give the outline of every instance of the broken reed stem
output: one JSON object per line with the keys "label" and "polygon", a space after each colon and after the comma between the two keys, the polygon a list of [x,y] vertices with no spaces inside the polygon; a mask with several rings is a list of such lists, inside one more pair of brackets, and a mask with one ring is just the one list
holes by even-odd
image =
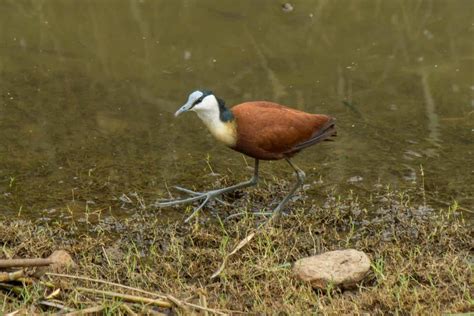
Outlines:
{"label": "broken reed stem", "polygon": [[149,295],[163,299],[167,299],[168,298],[164,295],[151,292],[137,288],[132,287],[120,284],[99,279],[95,279],[87,277],[81,276],[76,276],[72,275],[47,272],[46,275],[58,277],[62,277],[67,278],[80,280],[94,282],[109,285],[118,287]]}
{"label": "broken reed stem", "polygon": [[55,262],[54,261],[50,259],[36,258],[32,258],[34,259],[0,259],[0,268],[22,267],[46,266],[51,264]]}
{"label": "broken reed stem", "polygon": [[[203,293],[199,293],[199,297],[201,306],[204,306],[202,307],[207,308],[207,301],[206,297]],[[207,310],[204,311],[204,316],[209,316],[209,314]]]}
{"label": "broken reed stem", "polygon": [[[179,306],[181,305],[188,306],[200,310],[210,312],[221,315],[226,315],[226,314],[218,310],[213,309],[190,303],[181,301],[177,299],[170,295],[164,296],[166,295],[159,294],[128,286],[123,285],[118,283],[111,282],[103,280],[80,276],[76,276],[72,275],[47,272],[46,275],[58,277],[61,277],[74,279],[99,283],[118,287],[142,293],[161,298],[162,299],[171,301]],[[115,293],[114,291],[109,293]],[[86,289],[85,287],[81,289]],[[120,294],[119,292],[115,294]],[[137,303],[142,303],[141,301]]]}
{"label": "broken reed stem", "polygon": [[166,314],[159,312],[155,310],[150,307],[144,306],[142,306],[140,313],[140,315],[158,316],[168,316],[168,314]]}
{"label": "broken reed stem", "polygon": [[98,313],[102,311],[105,307],[106,306],[100,305],[98,306],[91,307],[84,309],[75,311],[64,314],[60,314],[62,315],[67,316],[72,316],[85,315]]}
{"label": "broken reed stem", "polygon": [[[206,312],[204,313],[209,312],[219,315],[229,315],[226,313],[222,312],[222,311],[206,307],[206,306],[202,306],[187,302],[182,302],[184,305]],[[228,311],[232,314],[234,314],[239,313],[236,311]],[[205,302],[206,304],[207,305],[207,302]]]}
{"label": "broken reed stem", "polygon": [[90,293],[95,294],[99,294],[105,296],[120,298],[126,301],[138,303],[150,304],[165,308],[170,308],[173,306],[170,302],[162,300],[154,299],[138,296],[119,293],[115,292],[92,289],[80,287],[77,287],[76,290]]}
{"label": "broken reed stem", "polygon": [[4,282],[13,281],[23,277],[25,275],[23,270],[17,270],[19,271],[9,272],[0,272],[0,282]]}
{"label": "broken reed stem", "polygon": [[70,308],[62,304],[50,301],[42,300],[38,302],[38,303],[45,306],[52,307],[56,308],[64,312],[72,312],[76,310],[72,308]]}
{"label": "broken reed stem", "polygon": [[133,316],[137,316],[138,314],[134,312],[132,308],[125,303],[124,303],[120,305],[120,309],[121,308],[125,311],[127,315]]}
{"label": "broken reed stem", "polygon": [[167,295],[167,298],[171,301],[176,305],[182,308],[186,311],[188,309],[185,307],[190,307],[199,310],[203,311],[205,313],[210,312],[219,315],[227,315],[227,314],[219,310],[214,309],[210,308],[207,307],[207,301],[205,305],[206,306],[203,306],[183,301],[180,300],[171,295]]}
{"label": "broken reed stem", "polygon": [[280,217],[280,212],[276,212],[278,213],[273,213],[273,215],[266,221],[261,224],[252,232],[239,242],[239,243],[230,253],[225,256],[222,262],[220,267],[211,275],[210,279],[213,279],[219,275],[224,269],[229,258],[237,252],[253,239],[254,236],[258,233],[264,230]]}
{"label": "broken reed stem", "polygon": [[190,314],[190,310],[185,306],[184,306],[183,302],[179,300],[171,295],[167,295],[168,300],[170,301],[178,307],[181,308],[185,315],[186,314]]}

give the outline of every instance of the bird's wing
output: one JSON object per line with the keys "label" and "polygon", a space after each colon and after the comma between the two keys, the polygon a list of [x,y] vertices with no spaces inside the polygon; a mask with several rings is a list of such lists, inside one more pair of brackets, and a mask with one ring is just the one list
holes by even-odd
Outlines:
{"label": "bird's wing", "polygon": [[261,149],[269,152],[280,153],[289,152],[297,145],[311,138],[312,132],[311,128],[306,124],[304,118],[292,117],[269,124],[261,127],[256,138],[256,142]]}
{"label": "bird's wing", "polygon": [[318,131],[330,120],[330,116],[310,114],[273,103],[260,101],[256,102],[243,103],[231,109],[238,120],[237,124],[242,133],[241,136],[246,138],[259,148],[268,152],[277,153],[285,153],[304,148],[318,135]]}

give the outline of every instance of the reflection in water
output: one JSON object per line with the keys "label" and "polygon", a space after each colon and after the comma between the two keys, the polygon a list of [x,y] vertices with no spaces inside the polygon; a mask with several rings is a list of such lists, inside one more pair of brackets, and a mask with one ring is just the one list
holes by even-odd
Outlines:
{"label": "reflection in water", "polygon": [[436,110],[434,100],[431,93],[430,88],[428,81],[428,75],[426,70],[422,70],[421,77],[421,84],[423,92],[425,98],[426,110],[426,115],[428,119],[428,126],[429,134],[428,138],[431,143],[436,146],[440,145],[439,120]]}
{"label": "reflection in water", "polygon": [[[457,199],[462,205],[473,208],[474,183],[465,179],[472,174],[472,97],[473,75],[472,16],[474,1],[307,1],[299,3],[292,12],[283,12],[279,3],[259,1],[139,1],[119,2],[97,1],[24,1],[0,0],[0,205],[2,210],[15,214],[21,209],[25,213],[46,209],[63,209],[70,203],[126,213],[128,204],[121,203],[120,196],[137,193],[150,203],[166,192],[166,182],[190,185],[196,177],[203,177],[202,186],[209,187],[214,179],[209,175],[208,162],[217,173],[231,175],[236,182],[248,177],[242,157],[217,144],[196,119],[189,116],[175,119],[172,115],[192,89],[210,88],[230,105],[249,100],[269,99],[310,112],[330,114],[338,119],[339,133],[337,141],[307,151],[294,161],[308,173],[309,191],[317,203],[327,190],[363,189],[370,192],[379,183],[403,187],[420,186],[420,164],[425,171],[425,183],[429,194],[436,194],[443,200]],[[289,175],[279,162],[263,165],[263,174]]]}
{"label": "reflection in water", "polygon": [[252,34],[247,30],[246,30],[249,37],[251,43],[256,53],[257,57],[260,62],[260,64],[264,70],[267,74],[268,78],[268,84],[272,87],[273,93],[272,92],[274,102],[279,102],[284,97],[288,95],[288,94],[285,88],[281,83],[273,70],[269,67],[268,62],[265,56],[256,41]]}

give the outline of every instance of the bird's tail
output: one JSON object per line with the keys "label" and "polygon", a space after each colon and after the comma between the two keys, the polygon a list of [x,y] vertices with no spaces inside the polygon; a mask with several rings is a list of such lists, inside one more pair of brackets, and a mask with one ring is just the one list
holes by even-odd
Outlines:
{"label": "bird's tail", "polygon": [[337,135],[337,131],[335,125],[335,119],[329,116],[329,120],[308,140],[300,144],[295,147],[296,150],[301,150],[305,148],[323,141],[333,141],[332,137],[338,136]]}

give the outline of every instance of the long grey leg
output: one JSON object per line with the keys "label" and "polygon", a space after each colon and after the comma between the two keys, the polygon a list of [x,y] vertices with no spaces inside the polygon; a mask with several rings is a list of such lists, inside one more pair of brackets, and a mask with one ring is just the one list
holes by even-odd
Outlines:
{"label": "long grey leg", "polygon": [[302,170],[297,167],[287,158],[286,159],[286,160],[291,167],[295,170],[297,179],[297,182],[290,191],[285,197],[278,205],[273,211],[273,217],[277,217],[280,216],[281,212],[282,211],[284,206],[289,200],[293,195],[298,188],[303,185],[305,178],[305,174]]}
{"label": "long grey leg", "polygon": [[208,202],[218,196],[225,193],[233,191],[238,189],[256,185],[258,181],[258,176],[259,160],[255,158],[255,164],[254,173],[251,179],[247,181],[228,187],[209,191],[200,193],[189,190],[187,191],[195,196],[189,198],[181,199],[174,200],[157,203],[157,206],[162,207],[188,203],[199,200],[204,200],[192,213],[184,222],[188,222],[191,218],[195,216],[200,209]]}

